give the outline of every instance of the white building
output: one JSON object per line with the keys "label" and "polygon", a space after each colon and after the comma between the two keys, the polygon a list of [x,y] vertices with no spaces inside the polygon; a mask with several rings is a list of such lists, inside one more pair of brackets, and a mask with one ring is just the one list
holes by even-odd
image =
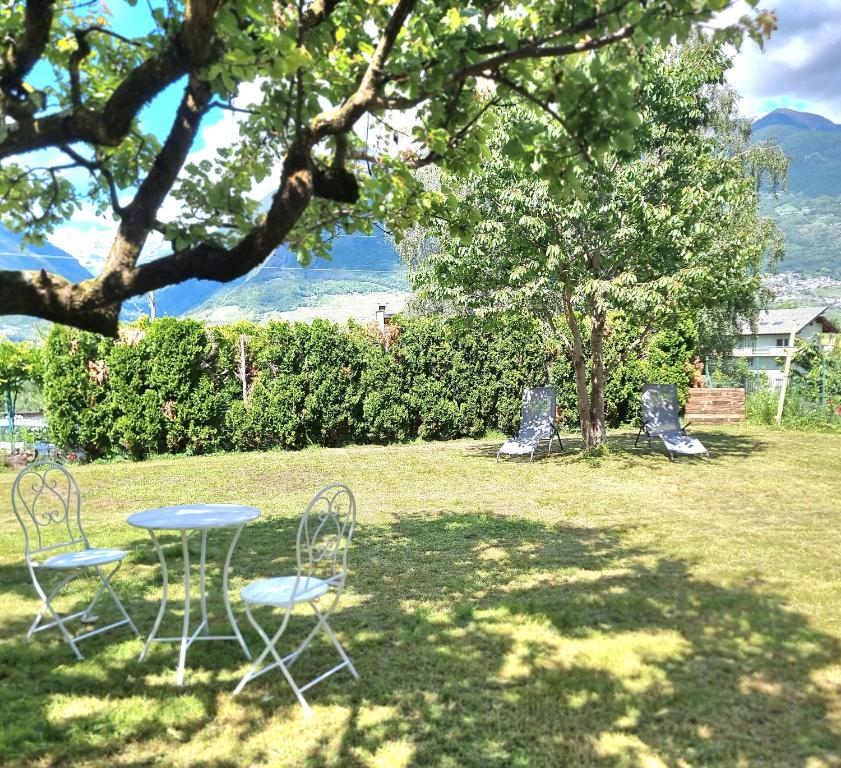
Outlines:
{"label": "white building", "polygon": [[815,340],[827,351],[831,349],[839,330],[825,315],[827,307],[804,307],[792,309],[768,309],[759,316],[756,332],[748,325],[743,326],[741,344],[732,350],[732,357],[745,360],[753,372],[766,374],[771,385],[778,386],[783,379],[785,359],[789,353],[794,351],[796,339]]}

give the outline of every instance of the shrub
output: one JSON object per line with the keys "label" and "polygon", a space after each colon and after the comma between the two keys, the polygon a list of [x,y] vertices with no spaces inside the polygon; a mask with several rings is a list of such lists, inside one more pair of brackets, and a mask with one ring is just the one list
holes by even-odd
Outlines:
{"label": "shrub", "polygon": [[[43,392],[50,440],[61,447],[84,449],[90,456],[99,456],[110,449],[108,412],[102,407],[107,391],[107,370],[97,366],[108,357],[113,345],[111,340],[89,333],[54,324],[45,342]],[[97,374],[99,370],[105,370],[105,378]]]}
{"label": "shrub", "polygon": [[[520,318],[500,317],[493,328],[460,321],[413,317],[396,319],[386,335],[356,324],[270,322],[263,327],[247,323],[209,329],[197,321],[166,318],[125,326],[117,342],[58,327],[48,337],[44,388],[51,438],[64,449],[84,448],[91,457],[121,453],[137,459],[161,452],[202,452],[223,449],[245,450],[395,441],[479,436],[489,430],[517,431],[523,387],[546,384],[551,363],[562,401],[575,416],[575,384],[564,368],[566,359],[556,350],[547,350],[537,323]],[[638,407],[639,388],[653,370],[663,380],[688,382],[683,366],[690,341],[685,333],[657,336],[645,356],[624,362],[612,375],[608,406],[613,424],[623,420]],[[634,330],[616,323],[611,355],[627,343]],[[243,400],[240,339],[245,340],[247,400]]]}

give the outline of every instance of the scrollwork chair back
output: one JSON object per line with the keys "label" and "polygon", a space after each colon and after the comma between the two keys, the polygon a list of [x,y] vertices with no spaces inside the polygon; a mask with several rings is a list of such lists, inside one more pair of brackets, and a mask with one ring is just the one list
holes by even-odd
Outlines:
{"label": "scrollwork chair back", "polygon": [[298,528],[296,547],[298,580],[294,592],[305,590],[307,577],[319,578],[329,582],[338,594],[343,590],[346,578],[348,553],[356,522],[356,503],[350,488],[342,484],[336,483],[328,486],[314,496],[304,513]]}
{"label": "scrollwork chair back", "polygon": [[21,471],[15,479],[12,491],[13,510],[24,532],[26,562],[42,553],[65,549],[90,547],[81,522],[81,498],[77,482],[66,468],[54,462],[40,461],[32,464]]}

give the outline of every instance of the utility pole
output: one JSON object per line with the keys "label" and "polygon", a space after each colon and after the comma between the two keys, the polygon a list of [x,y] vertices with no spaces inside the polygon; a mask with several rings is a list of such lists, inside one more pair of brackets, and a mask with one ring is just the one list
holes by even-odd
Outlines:
{"label": "utility pole", "polygon": [[155,294],[154,290],[148,293],[149,308],[150,320],[153,321],[156,319],[157,311],[157,306]]}

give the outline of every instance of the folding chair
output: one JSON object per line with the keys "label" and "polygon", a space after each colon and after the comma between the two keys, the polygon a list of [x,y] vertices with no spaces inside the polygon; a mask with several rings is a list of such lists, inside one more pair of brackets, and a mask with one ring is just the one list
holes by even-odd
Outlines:
{"label": "folding chair", "polygon": [[642,422],[635,441],[635,447],[644,432],[647,439],[649,450],[651,450],[651,437],[658,437],[663,443],[669,455],[670,460],[674,461],[675,454],[688,455],[706,455],[707,460],[711,460],[708,449],[696,438],[687,434],[686,429],[689,424],[681,426],[679,416],[679,406],[676,384],[647,384],[643,386],[642,401]]}
{"label": "folding chair", "polygon": [[[233,691],[236,696],[246,684],[272,669],[279,668],[295,694],[306,715],[311,715],[311,709],[303,694],[308,689],[347,666],[355,680],[360,677],[328,622],[344,590],[347,573],[347,553],[355,529],[356,508],[354,496],[349,488],[342,484],[332,484],[315,495],[305,511],[298,528],[296,543],[297,573],[293,576],[284,576],[255,581],[240,591],[248,618],[265,644],[265,648]],[[323,631],[343,661],[305,684],[299,685],[291,675],[290,668],[319,632]],[[304,603],[315,613],[315,626],[293,652],[281,657],[276,646],[287,627],[295,606]],[[267,606],[284,611],[279,627],[271,637],[257,621],[252,611],[255,606]],[[260,668],[270,654],[274,661]],[[327,606],[318,605],[323,597]]]}
{"label": "folding chair", "polygon": [[553,438],[557,437],[561,450],[565,450],[556,424],[556,391],[554,387],[526,388],[523,394],[520,428],[517,437],[508,438],[496,453],[497,463],[501,455],[515,456],[520,455],[529,455],[529,461],[533,460],[534,454],[542,440],[548,441],[548,453],[551,454]]}
{"label": "folding chair", "polygon": [[[26,635],[27,642],[34,633],[57,627],[77,658],[84,659],[76,644],[81,640],[124,625],[129,625],[136,636],[138,631],[113,589],[111,582],[127,553],[123,550],[92,547],[82,526],[80,493],[75,479],[63,466],[52,462],[40,461],[30,465],[18,474],[12,487],[12,507],[24,533],[26,563],[36,592],[41,600],[41,607]],[[59,615],[52,602],[65,587],[77,578],[91,572],[95,573],[101,583],[92,600],[84,610],[67,615]],[[95,623],[98,619],[92,612],[104,591],[109,594],[123,619],[74,636],[67,630],[66,623],[78,618],[84,623]],[[50,588],[41,582],[59,578]],[[54,620],[41,623],[48,614]],[[106,574],[104,566],[113,566]]]}

